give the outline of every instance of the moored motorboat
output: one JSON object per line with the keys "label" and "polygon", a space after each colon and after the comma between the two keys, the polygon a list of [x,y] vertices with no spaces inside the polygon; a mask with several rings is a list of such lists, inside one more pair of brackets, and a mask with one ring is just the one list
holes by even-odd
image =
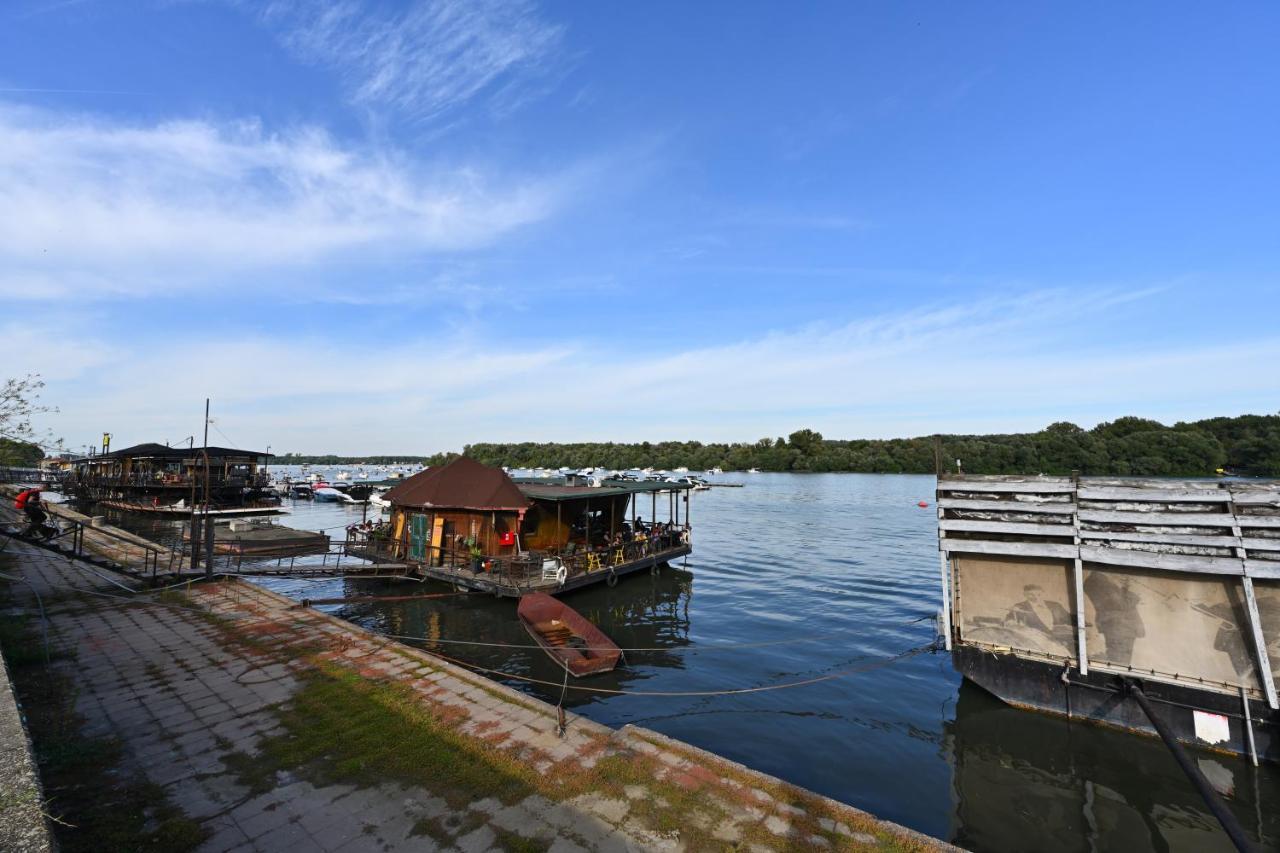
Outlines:
{"label": "moored motorboat", "polygon": [[621,649],[597,627],[566,604],[548,594],[535,592],[522,596],[517,609],[517,616],[534,641],[558,664],[570,674],[577,677],[613,670],[622,656]]}

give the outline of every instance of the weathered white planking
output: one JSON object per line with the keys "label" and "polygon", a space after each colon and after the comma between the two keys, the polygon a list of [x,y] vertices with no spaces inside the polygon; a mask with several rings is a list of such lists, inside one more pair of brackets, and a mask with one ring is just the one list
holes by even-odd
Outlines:
{"label": "weathered white planking", "polygon": [[1261,516],[1237,515],[1236,518],[1241,528],[1280,528],[1280,516]]}
{"label": "weathered white planking", "polygon": [[1076,504],[1057,501],[1053,502],[967,500],[968,499],[941,498],[937,505],[943,509],[975,510],[1016,513],[1039,513],[1072,515],[1076,510]]}
{"label": "weathered white planking", "polygon": [[1065,544],[1010,542],[984,540],[962,540],[949,538],[941,541],[939,546],[946,552],[1058,558],[1074,559],[1077,552],[1076,546]]}
{"label": "weathered white planking", "polygon": [[1081,485],[1089,487],[1111,487],[1153,489],[1196,490],[1214,491],[1220,489],[1228,481],[1214,480],[1188,480],[1157,478],[1131,477],[1090,477],[1081,479]]}
{"label": "weathered white planking", "polygon": [[[1280,515],[1242,515],[1234,509],[1236,502],[1251,507],[1280,506],[1280,483],[1229,484],[1223,481],[1096,478],[1075,483],[1065,478],[1010,477],[943,477],[938,484],[940,550],[944,552],[1079,559],[1120,566],[1238,576],[1258,570],[1257,577],[1280,577],[1280,561],[1249,559],[1243,548],[1268,557],[1280,554],[1280,540],[1257,535],[1263,530],[1280,532]],[[1081,542],[1078,550],[1069,545],[1039,541],[1043,537],[1069,537]],[[1225,557],[1175,552],[1211,548],[1237,555]],[[991,538],[947,539],[947,532],[977,537],[989,533]],[[989,513],[989,518],[953,518],[949,515]],[[1104,528],[1109,527],[1142,527],[1141,533]],[[1070,514],[1072,523],[1060,525],[1045,522],[1064,520]],[[1094,505],[1081,509],[1082,500]],[[1103,529],[1082,529],[1081,524]],[[1219,505],[1225,512],[1211,511]]]}
{"label": "weathered white planking", "polygon": [[980,482],[952,480],[954,481],[943,480],[938,483],[938,491],[982,493],[987,492],[1041,494],[1061,494],[1074,492],[1075,488],[1069,481],[1064,483],[1030,481],[1010,482]]}
{"label": "weathered white planking", "polygon": [[977,520],[959,520],[945,519],[939,523],[942,530],[951,531],[984,532],[1040,536],[1074,537],[1075,527],[1069,524],[1046,524]]}
{"label": "weathered white planking", "polygon": [[[1231,548],[1238,546],[1234,536],[1202,536],[1191,534],[1153,533],[1145,533],[1101,530],[1080,530],[1081,539],[1148,543],[1208,547]],[[1274,547],[1280,548],[1280,540]]]}
{"label": "weathered white planking", "polygon": [[1153,489],[1110,487],[1098,487],[1081,485],[1077,495],[1079,500],[1174,502],[1200,502],[1204,503],[1225,502],[1231,500],[1231,494],[1223,490],[1197,489]]}
{"label": "weathered white planking", "polygon": [[1249,575],[1255,579],[1280,579],[1280,562],[1272,562],[1253,560],[1249,560]]}
{"label": "weathered white planking", "polygon": [[1079,519],[1086,522],[1103,523],[1148,525],[1155,526],[1196,527],[1200,526],[1232,528],[1234,519],[1230,513],[1206,513],[1128,512],[1104,510],[1082,509],[1079,513]]}
{"label": "weathered white planking", "polygon": [[1238,505],[1280,505],[1280,491],[1259,489],[1247,491],[1232,491],[1232,501]]}
{"label": "weathered white planking", "polygon": [[1087,562],[1147,569],[1241,576],[1244,572],[1240,559],[1236,557],[1212,557],[1170,554],[1148,551],[1109,548],[1081,544],[1080,549],[1080,558]]}

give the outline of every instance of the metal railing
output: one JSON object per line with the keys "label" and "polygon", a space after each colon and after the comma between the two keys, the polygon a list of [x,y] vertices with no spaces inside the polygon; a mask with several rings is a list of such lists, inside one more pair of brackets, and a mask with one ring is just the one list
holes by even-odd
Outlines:
{"label": "metal railing", "polygon": [[27,467],[11,466],[0,466],[0,483],[9,484],[26,484],[61,485],[66,479],[69,473],[61,471]]}

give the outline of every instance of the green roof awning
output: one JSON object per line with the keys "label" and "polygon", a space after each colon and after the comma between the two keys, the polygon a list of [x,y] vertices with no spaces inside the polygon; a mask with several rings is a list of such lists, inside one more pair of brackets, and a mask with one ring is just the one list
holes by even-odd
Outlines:
{"label": "green roof awning", "polygon": [[693,488],[688,484],[649,481],[645,482],[609,481],[599,487],[546,484],[517,480],[516,485],[529,499],[558,502],[598,498],[608,498],[638,494],[672,491],[684,491]]}

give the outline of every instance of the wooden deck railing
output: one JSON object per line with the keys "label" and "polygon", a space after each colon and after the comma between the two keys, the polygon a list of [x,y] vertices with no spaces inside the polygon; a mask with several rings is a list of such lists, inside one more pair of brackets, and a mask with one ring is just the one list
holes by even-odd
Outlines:
{"label": "wooden deck railing", "polygon": [[555,560],[565,568],[565,581],[594,572],[606,572],[612,567],[629,564],[649,557],[677,551],[688,544],[689,529],[681,527],[653,536],[588,551],[571,548],[556,550],[532,550],[518,554],[497,556],[489,555],[473,556],[469,549],[434,546],[424,546],[424,559],[415,559],[409,555],[409,544],[401,540],[381,539],[375,536],[349,541],[347,551],[354,556],[380,561],[403,562],[455,575],[466,572],[468,579],[486,574],[497,586],[528,586],[542,583],[545,560]]}

